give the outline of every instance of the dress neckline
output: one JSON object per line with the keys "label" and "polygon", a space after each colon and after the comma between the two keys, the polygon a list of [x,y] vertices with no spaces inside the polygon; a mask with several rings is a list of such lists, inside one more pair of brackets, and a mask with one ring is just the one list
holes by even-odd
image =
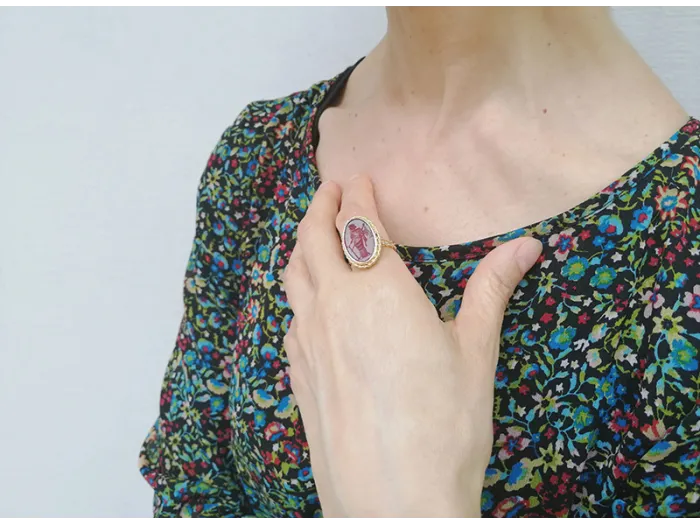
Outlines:
{"label": "dress neckline", "polygon": [[[607,186],[581,202],[562,212],[542,220],[505,232],[457,244],[424,247],[396,244],[397,251],[404,261],[423,262],[465,260],[481,259],[495,247],[510,240],[524,236],[530,236],[541,239],[553,233],[581,223],[584,219],[601,214],[614,207],[615,203],[628,198],[634,192],[637,185],[653,172],[653,168],[681,149],[688,138],[694,134],[700,134],[700,121],[691,116],[682,126],[644,158]],[[321,184],[320,172],[316,163],[316,150],[319,140],[318,122],[322,113],[337,101],[355,67],[360,63],[362,59],[337,76],[321,84],[320,89],[312,101],[312,110],[302,137],[301,149],[308,158],[309,178],[309,200]],[[681,140],[682,134],[689,135]]]}

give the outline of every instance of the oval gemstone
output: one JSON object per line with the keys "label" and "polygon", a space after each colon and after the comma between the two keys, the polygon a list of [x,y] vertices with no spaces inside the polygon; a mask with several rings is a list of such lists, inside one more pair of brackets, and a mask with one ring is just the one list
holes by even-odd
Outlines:
{"label": "oval gemstone", "polygon": [[373,231],[369,224],[361,218],[355,217],[346,224],[343,234],[343,240],[347,254],[353,261],[361,264],[366,263],[371,259],[375,252],[376,248],[376,240],[374,236]]}

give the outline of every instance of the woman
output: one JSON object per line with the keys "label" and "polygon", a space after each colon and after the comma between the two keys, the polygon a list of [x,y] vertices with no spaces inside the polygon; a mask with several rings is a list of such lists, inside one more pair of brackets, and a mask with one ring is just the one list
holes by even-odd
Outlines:
{"label": "woman", "polygon": [[465,285],[480,260],[498,244],[527,234],[542,241],[544,253],[512,297],[504,320],[494,402],[494,444],[480,503],[485,516],[682,516],[700,513],[697,484],[699,415],[697,349],[700,344],[699,213],[695,198],[700,150],[700,122],[690,118],[614,27],[607,10],[598,8],[466,9],[389,8],[387,36],[362,62],[335,78],[285,98],[249,104],[215,148],[200,184],[196,236],[185,283],[185,315],[161,395],[161,414],[143,447],[141,471],[156,490],[156,515],[309,516],[320,513],[304,435],[289,383],[282,341],[293,315],[279,281],[295,245],[296,230],[321,179],[345,186],[355,172],[371,176],[381,221],[397,251],[445,321],[455,318]]}

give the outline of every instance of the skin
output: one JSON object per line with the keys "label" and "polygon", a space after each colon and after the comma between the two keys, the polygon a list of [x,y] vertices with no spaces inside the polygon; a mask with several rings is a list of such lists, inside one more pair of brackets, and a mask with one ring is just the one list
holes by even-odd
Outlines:
{"label": "skin", "polygon": [[497,248],[482,261],[466,288],[462,307],[455,321],[443,323],[411,273],[393,250],[385,249],[376,265],[366,270],[350,269],[343,255],[338,235],[349,218],[358,214],[370,218],[384,239],[387,235],[379,219],[369,178],[355,177],[341,194],[340,186],[329,181],[320,187],[298,231],[298,242],[284,276],[284,285],[295,316],[284,342],[290,365],[290,381],[301,413],[310,450],[312,467],[324,517],[432,516],[459,517],[479,516],[481,488],[493,441],[491,428],[495,372],[504,309],[515,287],[540,254],[541,244],[532,238],[517,239]]}
{"label": "skin", "polygon": [[508,231],[554,216],[589,198],[636,164],[687,121],[688,115],[615,27],[606,8],[389,8],[387,34],[351,75],[341,101],[320,115],[320,140],[316,157],[322,178],[344,186],[355,173],[364,173],[373,180],[380,216],[393,242],[416,246],[432,246],[461,243]]}
{"label": "skin", "polygon": [[[561,213],[606,187],[670,136],[689,118],[684,110],[616,28],[606,8],[388,8],[386,36],[353,72],[340,100],[321,114],[316,161],[324,184],[299,230],[299,241],[284,281],[295,316],[286,344],[293,387],[307,432],[315,478],[325,516],[475,516],[490,444],[493,379],[503,309],[513,288],[541,248],[522,238],[498,248],[482,261],[466,289],[464,305],[455,322],[444,324],[395,253],[386,250],[376,266],[364,272],[350,271],[344,262],[334,222],[358,214],[370,217],[384,237],[405,245],[432,246],[466,242],[512,230]],[[352,178],[357,172],[365,174],[370,182]]]}

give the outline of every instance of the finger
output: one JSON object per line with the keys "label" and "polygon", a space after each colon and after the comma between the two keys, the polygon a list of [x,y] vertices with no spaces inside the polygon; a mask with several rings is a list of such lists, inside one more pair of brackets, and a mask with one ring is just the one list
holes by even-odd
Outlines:
{"label": "finger", "polygon": [[283,339],[283,344],[287,360],[290,366],[299,366],[303,358],[297,334],[297,329],[298,321],[295,317],[290,324],[289,328]]}
{"label": "finger", "polygon": [[[341,236],[345,235],[345,228],[350,219],[357,216],[367,217],[373,223],[382,239],[389,240],[387,233],[379,218],[374,193],[373,184],[367,176],[354,176],[343,190],[341,210],[336,221],[336,227]],[[395,264],[402,261],[397,253],[391,248],[382,247],[382,255],[377,263],[377,267],[391,263]],[[370,252],[373,246],[367,246]]]}
{"label": "finger", "polygon": [[[479,350],[481,346],[491,346],[487,351],[492,351],[496,354],[493,363],[497,357],[498,346],[504,312],[515,289],[526,273],[533,265],[542,251],[542,244],[533,238],[523,237],[509,242],[496,248],[481,261],[467,284],[459,313],[454,321],[462,341],[466,341],[466,347],[474,346]],[[492,346],[486,342],[493,342]]]}
{"label": "finger", "polygon": [[305,439],[308,445],[315,480],[326,486],[331,486],[325,478],[327,468],[324,446],[322,422],[319,416],[320,407],[311,381],[306,359],[291,328],[285,341],[290,363],[286,371],[288,375],[292,392],[292,402],[296,403],[303,425],[301,439]]}
{"label": "finger", "polygon": [[289,330],[284,338],[284,347],[288,362],[287,373],[289,377],[291,389],[296,398],[296,401],[300,409],[307,412],[312,412],[315,407],[315,397],[312,392],[310,381],[312,376],[310,372],[308,358],[300,342],[298,335],[298,322],[293,320]]}
{"label": "finger", "polygon": [[338,273],[349,272],[348,266],[345,260],[339,238],[334,225],[339,210],[341,195],[340,187],[336,183],[328,181],[322,184],[316,192],[310,205],[305,217],[301,222],[298,229],[298,241],[302,246],[306,263],[312,282],[316,284],[325,279],[331,279],[338,276]]}
{"label": "finger", "polygon": [[292,392],[292,402],[296,403],[302,422],[301,435],[298,437],[307,443],[310,456],[310,461],[316,482],[330,486],[329,482],[325,479],[326,469],[323,434],[322,421],[319,415],[319,406],[316,398],[305,375],[300,371],[298,366],[290,366],[287,371]]}
{"label": "finger", "polygon": [[297,243],[287,264],[282,277],[282,284],[287,296],[287,300],[295,316],[305,316],[308,312],[314,296],[314,290],[301,245]]}
{"label": "finger", "polygon": [[299,336],[299,320],[295,317],[292,321],[288,331],[285,335],[283,341],[284,349],[289,366],[287,370],[292,386],[293,391],[295,386],[292,383],[296,380],[298,389],[304,388],[307,386],[310,378],[309,355],[307,354]]}

